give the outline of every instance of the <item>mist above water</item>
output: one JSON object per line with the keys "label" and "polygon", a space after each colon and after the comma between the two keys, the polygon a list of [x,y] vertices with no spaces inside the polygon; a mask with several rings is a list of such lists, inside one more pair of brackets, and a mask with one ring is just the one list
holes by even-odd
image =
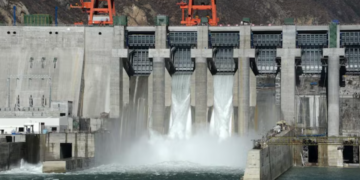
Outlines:
{"label": "mist above water", "polygon": [[192,134],[191,124],[192,125],[190,102],[190,97],[191,75],[175,74],[172,78],[172,105],[170,122],[168,135],[160,135],[150,131],[150,139],[147,135],[135,141],[123,152],[119,153],[119,159],[113,163],[119,162],[124,165],[131,166],[162,165],[166,164],[166,167],[175,167],[172,165],[179,165],[187,167],[235,167],[240,169],[245,167],[246,162],[247,152],[252,148],[252,144],[251,140],[256,137],[241,137],[235,136],[231,137],[231,129],[233,109],[232,100],[233,102],[233,87],[234,75],[224,75],[214,76],[214,110],[211,122],[210,129],[196,130],[197,134]]}
{"label": "mist above water", "polygon": [[27,163],[22,159],[20,163],[20,167],[12,169],[8,171],[6,171],[0,172],[0,176],[2,174],[18,174],[16,175],[25,174],[37,174],[42,173],[42,169],[43,167],[41,163],[36,165]]}
{"label": "mist above water", "polygon": [[133,143],[133,145],[127,150],[121,154],[120,163],[126,165],[136,166],[167,163],[176,163],[178,162],[189,163],[193,166],[207,166],[211,167],[218,166],[244,168],[246,163],[247,152],[252,148],[251,137],[242,138],[240,137],[230,137],[221,141],[218,136],[212,135],[205,131],[204,133],[196,134],[187,139],[172,139],[167,136],[153,135],[151,138],[145,137]]}

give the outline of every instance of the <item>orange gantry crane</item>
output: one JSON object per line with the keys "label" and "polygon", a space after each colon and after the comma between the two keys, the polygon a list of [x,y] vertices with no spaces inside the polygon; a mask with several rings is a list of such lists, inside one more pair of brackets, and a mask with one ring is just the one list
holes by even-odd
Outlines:
{"label": "orange gantry crane", "polygon": [[[78,4],[74,5],[76,6],[70,5],[70,8],[75,8],[82,9],[82,11],[87,13],[88,15],[88,25],[113,25],[113,17],[116,14],[114,0],[80,0],[80,5]],[[75,23],[75,24],[79,25],[83,23]]]}
{"label": "orange gantry crane", "polygon": [[[183,24],[187,26],[192,26],[197,25],[201,23],[201,18],[197,17],[194,17],[194,12],[196,12],[198,10],[203,10],[203,11],[207,10],[207,11],[211,10],[212,17],[207,16],[208,20],[208,24],[212,26],[217,26],[219,21],[219,17],[218,19],[217,14],[216,0],[211,0],[211,4],[209,5],[202,4],[200,5],[194,5],[194,0],[189,0],[189,3],[187,3],[183,1],[179,3],[176,4],[179,5],[182,10],[182,19],[181,24]],[[187,10],[187,14],[185,14],[185,10]]]}

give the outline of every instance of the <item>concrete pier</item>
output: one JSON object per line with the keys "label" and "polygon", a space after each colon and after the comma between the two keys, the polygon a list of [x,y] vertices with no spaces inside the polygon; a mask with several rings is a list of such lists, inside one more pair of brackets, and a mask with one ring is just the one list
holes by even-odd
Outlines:
{"label": "concrete pier", "polygon": [[340,120],[340,83],[339,85],[340,79],[340,56],[344,56],[345,54],[345,49],[341,48],[327,48],[329,49],[324,49],[324,56],[328,56],[328,136],[339,136]]}
{"label": "concrete pier", "polygon": [[295,26],[283,26],[283,49],[277,49],[277,57],[281,57],[281,109],[282,119],[286,121],[290,124],[294,124],[295,122],[295,57],[301,57],[301,50],[296,48],[296,35],[297,31]]}
{"label": "concrete pier", "polygon": [[152,117],[151,128],[158,133],[163,134],[167,132],[165,113],[165,95],[166,97],[165,90],[165,58],[170,58],[170,50],[166,48],[166,35],[167,33],[166,26],[157,26],[155,33],[155,49],[149,49],[149,58],[153,58],[153,70],[152,77],[153,81],[152,85],[153,90]]}
{"label": "concrete pier", "polygon": [[212,50],[208,49],[209,31],[207,26],[198,26],[197,29],[197,37],[198,35],[197,44],[197,49],[191,49],[191,57],[195,59],[195,87],[191,87],[195,89],[195,97],[191,97],[195,99],[195,113],[194,128],[195,132],[199,130],[207,127],[207,123],[208,119],[207,115],[208,105],[207,100],[208,102],[208,82],[207,78],[208,73],[207,58],[212,58]]}
{"label": "concrete pier", "polygon": [[243,26],[240,30],[240,49],[234,51],[234,57],[239,59],[238,60],[239,67],[238,70],[239,71],[238,86],[238,134],[243,136],[247,135],[249,129],[250,113],[250,70],[250,58],[255,58],[255,50],[251,49],[251,31],[250,26]]}
{"label": "concrete pier", "polygon": [[283,120],[287,121],[290,125],[295,123],[295,58],[301,56],[301,50],[299,49],[278,49],[277,52],[277,56],[282,58],[281,59],[281,112]]}
{"label": "concrete pier", "polygon": [[157,58],[153,58],[153,97],[152,118],[152,129],[162,134],[165,133],[165,80],[165,59],[161,57],[155,57]]}
{"label": "concrete pier", "polygon": [[197,127],[202,126],[207,124],[207,73],[208,69],[207,67],[206,58],[197,57],[195,61],[196,61],[195,82],[196,82],[195,87],[196,94],[195,95],[196,99],[195,100],[196,107],[195,108],[195,122]]}

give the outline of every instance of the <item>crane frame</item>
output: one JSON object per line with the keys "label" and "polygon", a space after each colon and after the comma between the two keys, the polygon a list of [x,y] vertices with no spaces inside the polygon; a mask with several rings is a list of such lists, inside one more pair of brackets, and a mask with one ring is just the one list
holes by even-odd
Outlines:
{"label": "crane frame", "polygon": [[[213,17],[209,18],[209,25],[213,26],[217,26],[219,21],[219,19],[217,16],[217,11],[216,0],[211,0],[211,4],[209,5],[195,5],[193,4],[193,0],[189,0],[189,3],[181,2],[176,4],[179,5],[182,11],[182,17],[181,24],[183,24],[187,26],[192,26],[197,25],[201,23],[201,19],[197,17],[193,17],[194,15],[194,11],[197,10],[211,10],[212,12],[212,16]],[[187,10],[187,17],[186,15],[185,10]]]}
{"label": "crane frame", "polygon": [[[116,14],[115,6],[114,1],[116,0],[80,0],[80,5],[70,5],[70,8],[74,8],[81,9],[88,14],[88,25],[113,25],[113,18]],[[96,20],[96,18],[93,18],[97,15],[104,15],[104,16],[108,15],[109,17],[104,20]],[[100,3],[103,3],[101,2],[107,2],[109,7],[105,8],[100,8]],[[80,23],[74,23],[77,24],[82,24]]]}

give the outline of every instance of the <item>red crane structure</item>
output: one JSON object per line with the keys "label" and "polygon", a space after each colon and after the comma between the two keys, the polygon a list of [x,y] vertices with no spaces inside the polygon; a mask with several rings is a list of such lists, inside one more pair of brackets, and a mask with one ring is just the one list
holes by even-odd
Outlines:
{"label": "red crane structure", "polygon": [[[88,25],[113,25],[113,18],[116,14],[114,0],[80,0],[80,5],[76,4],[75,6],[71,5],[70,4],[70,8],[75,8],[82,9],[82,11],[87,13],[88,15]],[[77,24],[83,24],[81,23],[74,23]]]}
{"label": "red crane structure", "polygon": [[[203,10],[203,11],[207,10],[207,11],[211,10],[212,17],[209,17],[208,15],[208,21],[209,25],[213,26],[217,26],[219,21],[219,19],[217,16],[217,11],[216,0],[211,0],[211,4],[209,5],[202,4],[200,5],[194,5],[194,0],[189,0],[189,3],[187,3],[183,1],[179,3],[176,4],[179,5],[182,10],[182,19],[181,24],[183,24],[187,26],[192,26],[197,25],[201,23],[201,18],[197,17],[194,17],[194,12],[196,12],[198,10]],[[184,11],[187,10],[187,12]]]}

